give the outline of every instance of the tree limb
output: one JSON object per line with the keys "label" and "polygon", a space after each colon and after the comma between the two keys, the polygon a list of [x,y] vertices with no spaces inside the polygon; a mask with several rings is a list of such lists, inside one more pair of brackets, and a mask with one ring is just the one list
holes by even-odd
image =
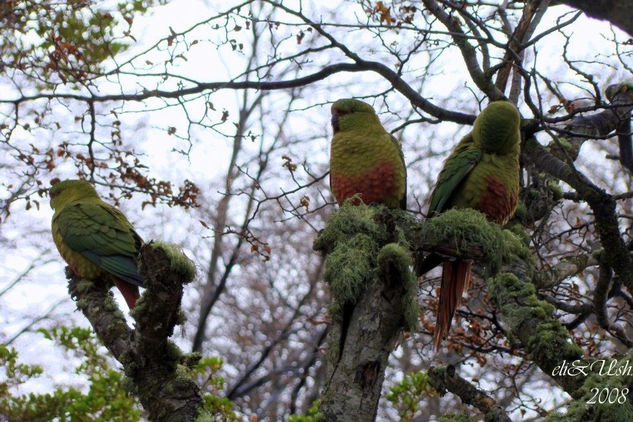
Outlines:
{"label": "tree limb", "polygon": [[511,420],[502,407],[496,403],[492,397],[479,390],[465,379],[456,374],[455,367],[449,366],[447,367],[431,368],[428,370],[429,382],[433,388],[441,394],[448,390],[459,397],[463,403],[471,405],[475,407],[485,414],[485,422],[510,422]]}
{"label": "tree limb", "polygon": [[171,245],[151,243],[143,246],[140,255],[141,271],[146,283],[146,290],[131,313],[136,321],[136,329],[130,329],[109,291],[110,283],[106,280],[89,281],[79,278],[69,271],[69,292],[76,301],[78,307],[90,322],[96,334],[106,347],[123,366],[125,373],[134,383],[134,391],[149,414],[149,420],[183,422],[194,421],[201,411],[203,404],[198,385],[178,366],[194,364],[197,359],[185,359],[178,347],[168,340],[176,324],[182,322],[180,303],[184,285],[193,279],[194,271],[192,263]]}
{"label": "tree limb", "polygon": [[557,3],[564,4],[582,11],[588,16],[601,20],[607,20],[624,31],[633,36],[633,9],[629,2],[617,0],[558,0]]}

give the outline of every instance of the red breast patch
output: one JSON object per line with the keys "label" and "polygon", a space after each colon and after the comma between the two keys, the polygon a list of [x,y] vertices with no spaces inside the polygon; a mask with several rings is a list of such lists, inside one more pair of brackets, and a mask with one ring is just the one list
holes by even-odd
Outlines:
{"label": "red breast patch", "polygon": [[485,213],[490,220],[499,224],[503,224],[510,218],[516,207],[518,199],[518,192],[512,192],[507,190],[506,186],[493,175],[486,176],[486,187],[482,193],[481,200],[479,201],[478,208],[481,212]]}
{"label": "red breast patch", "polygon": [[347,199],[359,193],[361,198],[366,204],[375,203],[381,203],[389,199],[393,199],[397,192],[395,169],[391,163],[385,162],[370,171],[359,177],[351,177],[342,175],[335,173],[331,173],[331,187],[334,195],[340,206]]}

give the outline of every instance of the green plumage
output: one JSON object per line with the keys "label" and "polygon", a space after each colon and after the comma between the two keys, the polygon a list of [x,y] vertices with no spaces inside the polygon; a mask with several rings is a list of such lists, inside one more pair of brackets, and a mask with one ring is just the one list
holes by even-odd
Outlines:
{"label": "green plumage", "polygon": [[515,210],[519,191],[520,116],[517,109],[510,103],[505,101],[497,101],[490,104],[476,119],[473,130],[460,141],[446,161],[430,199],[429,216],[453,207],[478,209],[486,214],[490,220],[500,223],[505,223]]}
{"label": "green plumage", "polygon": [[[514,105],[505,101],[491,102],[480,114],[475,121],[473,130],[460,141],[446,161],[431,196],[428,215],[432,216],[451,208],[472,208],[483,212],[489,220],[504,225],[515,211],[518,200],[519,188],[520,114]],[[456,259],[445,259],[443,265],[442,280],[433,342],[435,349],[439,348],[442,340],[449,331],[452,319],[464,290],[468,289],[471,277],[471,261]],[[432,254],[426,260],[437,265],[442,259],[438,255]]]}
{"label": "green plumage", "polygon": [[[80,180],[66,180],[56,184],[50,189],[51,207],[55,210],[52,221],[52,231],[54,242],[62,256],[76,274],[91,281],[106,275],[112,276],[131,308],[138,297],[138,290],[135,286],[143,286],[143,280],[138,273],[136,261],[142,241],[125,216],[117,209],[101,200],[93,186],[88,182]],[[134,286],[125,286],[126,282]]]}
{"label": "green plumage", "polygon": [[383,128],[374,110],[370,105],[356,99],[341,99],[332,104],[332,125],[334,134],[331,142],[330,165],[330,185],[337,201],[340,205],[347,199],[359,193],[365,203],[381,203],[393,208],[406,208],[406,169],[400,144]]}

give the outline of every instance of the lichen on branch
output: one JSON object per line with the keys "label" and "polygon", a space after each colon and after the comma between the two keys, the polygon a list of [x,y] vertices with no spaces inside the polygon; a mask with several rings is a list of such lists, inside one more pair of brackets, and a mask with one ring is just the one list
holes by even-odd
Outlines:
{"label": "lichen on branch", "polygon": [[200,355],[186,355],[169,339],[176,325],[184,322],[180,307],[184,285],[192,281],[196,272],[193,264],[176,246],[160,242],[150,242],[142,248],[139,258],[139,269],[145,281],[146,289],[131,314],[136,322],[136,328],[130,328],[109,291],[110,283],[104,280],[90,281],[82,279],[69,272],[69,292],[90,323],[99,338],[121,364],[127,377],[128,390],[136,395],[149,414],[150,420],[181,421],[192,421],[205,414],[203,400],[199,389],[192,377],[192,370],[200,359]]}
{"label": "lichen on branch", "polygon": [[320,402],[319,409],[325,420],[343,420],[370,421],[374,420],[388,358],[403,330],[417,330],[418,316],[417,281],[411,270],[410,247],[401,224],[412,220],[404,211],[392,210],[382,206],[353,205],[349,200],[329,219],[325,228],[314,243],[314,248],[327,254],[325,265],[325,281],[329,284],[332,297],[329,311],[332,322],[328,333],[327,380]]}

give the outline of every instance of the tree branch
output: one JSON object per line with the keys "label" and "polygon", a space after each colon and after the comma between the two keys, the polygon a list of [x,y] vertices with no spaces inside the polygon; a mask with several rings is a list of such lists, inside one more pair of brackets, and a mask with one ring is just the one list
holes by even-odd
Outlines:
{"label": "tree branch", "polygon": [[445,11],[444,7],[440,6],[435,0],[422,0],[425,6],[442,24],[448,28],[456,45],[460,50],[468,71],[473,81],[481,91],[485,93],[491,100],[496,100],[504,98],[503,92],[494,85],[491,80],[491,75],[488,75],[483,72],[478,62],[475,48],[468,42],[459,22]]}
{"label": "tree branch", "polygon": [[582,11],[588,16],[601,20],[607,20],[629,34],[633,36],[633,9],[629,3],[625,1],[611,0],[560,0],[556,3],[562,3]]}
{"label": "tree branch", "polygon": [[[616,203],[615,199],[573,168],[550,153],[533,139],[528,139],[525,143],[522,151],[523,159],[545,172],[565,182],[577,191],[580,198],[587,202],[594,214],[596,225],[605,254],[606,263],[613,269],[622,282],[629,290],[633,292],[633,263],[627,247],[621,235],[616,213]],[[585,138],[572,139],[568,140],[574,145],[583,142],[592,136],[610,133],[617,127],[633,106],[633,94],[626,84],[608,86],[606,93],[616,106],[591,116],[580,116],[573,120],[567,127],[578,133],[585,134]],[[560,154],[570,153],[561,150]],[[577,153],[572,152],[573,159]]]}
{"label": "tree branch", "polygon": [[417,305],[416,298],[417,282],[409,270],[410,262],[406,249],[394,242],[396,236],[394,214],[398,212],[387,209],[346,204],[330,218],[326,227],[314,244],[314,249],[322,251],[329,250],[326,261],[325,279],[330,286],[332,301],[329,310],[332,320],[328,334],[327,377],[319,408],[325,420],[331,420],[367,422],[375,420],[380,394],[388,359],[403,328],[412,330],[417,324]]}
{"label": "tree branch", "polygon": [[474,406],[486,415],[485,420],[488,422],[510,422],[511,420],[503,408],[494,401],[492,397],[479,390],[471,384],[465,379],[457,375],[453,366],[436,368],[431,367],[428,371],[430,385],[438,392],[442,394],[447,390],[459,397],[463,403]]}
{"label": "tree branch", "polygon": [[123,366],[126,375],[133,381],[134,391],[149,414],[150,420],[193,422],[202,410],[203,403],[199,389],[195,382],[177,368],[182,365],[193,365],[199,357],[186,359],[176,345],[168,341],[176,324],[184,321],[180,309],[183,285],[193,280],[194,268],[190,261],[174,246],[160,243],[151,243],[143,246],[140,255],[141,271],[146,283],[146,290],[131,313],[136,321],[136,329],[130,329],[109,291],[111,284],[106,280],[89,281],[79,278],[69,271],[69,292],[92,326],[96,334],[106,347]]}

